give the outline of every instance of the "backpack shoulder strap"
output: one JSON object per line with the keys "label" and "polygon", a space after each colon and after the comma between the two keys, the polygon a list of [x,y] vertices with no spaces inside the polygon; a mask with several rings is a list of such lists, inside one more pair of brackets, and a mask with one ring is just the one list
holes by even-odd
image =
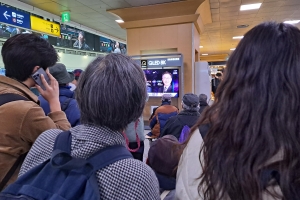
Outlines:
{"label": "backpack shoulder strap", "polygon": [[14,101],[22,100],[26,101],[30,101],[28,99],[20,95],[11,93],[7,93],[5,94],[1,94],[0,97],[0,106],[1,106],[7,103]]}
{"label": "backpack shoulder strap", "polygon": [[65,152],[69,154],[71,153],[71,146],[72,136],[70,131],[65,131],[63,132],[62,132],[57,136],[54,144],[53,151],[57,149],[58,149]]}
{"label": "backpack shoulder strap", "polygon": [[133,158],[131,153],[129,152],[125,146],[121,145],[117,145],[113,146],[110,146],[103,149],[94,154],[87,160],[93,165],[94,171],[96,171],[109,165],[117,161],[128,158]]}
{"label": "backpack shoulder strap", "polygon": [[68,108],[69,104],[73,98],[67,98],[63,103],[62,105],[61,103],[61,110],[64,111]]}
{"label": "backpack shoulder strap", "polygon": [[[114,145],[116,146],[112,146],[106,147],[93,154],[92,156],[87,159],[88,162],[93,165],[93,170],[94,172],[111,164],[119,160],[127,158],[132,158],[132,154],[128,151],[126,147],[122,145]],[[56,139],[53,150],[59,150],[68,153],[70,156],[71,152],[71,146],[72,136],[70,131],[66,131],[61,133],[56,137]]]}
{"label": "backpack shoulder strap", "polygon": [[2,190],[8,182],[13,175],[17,169],[23,162],[25,159],[28,152],[25,153],[20,155],[10,169],[4,177],[0,183],[0,191],[2,191]]}

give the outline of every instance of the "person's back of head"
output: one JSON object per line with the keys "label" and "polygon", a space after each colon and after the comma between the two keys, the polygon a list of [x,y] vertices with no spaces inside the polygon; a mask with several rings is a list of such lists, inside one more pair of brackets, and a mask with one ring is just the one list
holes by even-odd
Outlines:
{"label": "person's back of head", "polygon": [[52,75],[58,82],[61,85],[66,85],[73,81],[75,77],[73,73],[72,72],[68,72],[65,65],[61,63],[56,63],[55,65],[49,68],[49,71]]}
{"label": "person's back of head", "polygon": [[130,122],[135,121],[141,116],[146,100],[146,84],[143,71],[130,57],[120,54],[110,54],[102,58],[102,57],[96,58],[86,69],[81,75],[76,91],[76,96],[81,114],[81,123],[107,127],[114,131],[123,131]]}
{"label": "person's back of head", "polygon": [[198,96],[192,93],[188,93],[184,95],[182,99],[182,107],[184,110],[197,111],[198,111],[199,108],[198,107],[199,103]]}
{"label": "person's back of head", "polygon": [[162,97],[162,104],[166,104],[170,105],[171,103],[171,95],[169,94],[163,94]]}
{"label": "person's back of head", "polygon": [[167,135],[161,138],[160,138],[154,142],[151,146],[149,150],[148,157],[148,163],[151,168],[156,172],[163,175],[170,177],[176,177],[176,168],[178,164],[181,152],[182,152],[182,146],[180,146],[178,140],[175,136],[171,135]]}
{"label": "person's back of head", "polygon": [[78,81],[80,76],[83,71],[84,70],[79,69],[75,69],[73,72],[75,76],[75,80]]}
{"label": "person's back of head", "polygon": [[206,94],[200,94],[199,97],[199,102],[207,102],[207,100],[208,98]]}
{"label": "person's back of head", "polygon": [[199,189],[203,192],[206,199],[225,199],[227,195],[232,199],[250,200],[262,199],[263,191],[266,186],[261,184],[261,169],[274,159],[279,162],[278,167],[280,175],[280,186],[284,199],[300,199],[299,189],[300,143],[299,127],[300,121],[300,53],[300,30],[296,27],[284,23],[266,22],[255,27],[246,34],[230,57],[217,93],[215,103],[205,113],[204,117],[193,127],[192,132],[201,124],[209,122],[211,127],[204,139],[204,145],[202,150],[203,158],[203,172]]}
{"label": "person's back of head", "polygon": [[8,39],[4,44],[1,51],[2,56],[6,71],[6,76],[17,80],[23,82],[29,78],[30,78],[36,66],[43,68],[45,71],[48,67],[52,66],[57,62],[58,58],[57,52],[55,50],[52,45],[45,40],[34,34],[18,34]]}

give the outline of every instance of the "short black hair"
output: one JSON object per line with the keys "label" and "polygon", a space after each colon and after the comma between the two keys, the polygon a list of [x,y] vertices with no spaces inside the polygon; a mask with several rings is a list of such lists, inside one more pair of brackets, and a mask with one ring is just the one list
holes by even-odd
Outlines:
{"label": "short black hair", "polygon": [[85,71],[80,76],[76,90],[76,97],[81,114],[81,123],[107,127],[114,131],[121,131],[125,129],[129,123],[138,119],[142,114],[143,109],[145,105],[147,94],[146,87],[146,83],[142,69],[128,56],[121,54],[109,54],[104,57],[99,57],[89,64]]}
{"label": "short black hair", "polygon": [[22,82],[29,78],[32,73],[35,66],[39,66],[45,70],[49,67],[53,66],[58,60],[58,56],[55,50],[52,45],[42,38],[34,34],[17,34],[6,41],[3,46],[1,52],[6,71],[6,76],[17,80]]}
{"label": "short black hair", "polygon": [[206,102],[208,98],[206,94],[200,94],[199,97],[199,101],[205,101]]}

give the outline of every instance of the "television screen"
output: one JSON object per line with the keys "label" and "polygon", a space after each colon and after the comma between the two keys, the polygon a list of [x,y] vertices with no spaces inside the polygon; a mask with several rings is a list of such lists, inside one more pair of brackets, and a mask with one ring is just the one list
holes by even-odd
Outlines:
{"label": "television screen", "polygon": [[70,48],[81,49],[79,50],[93,51],[94,49],[94,35],[90,33],[71,27],[67,25],[62,24],[61,27],[61,35],[57,40],[56,46]]}
{"label": "television screen", "polygon": [[142,70],[144,71],[147,81],[147,89],[149,97],[160,97],[164,94],[167,93],[171,95],[173,97],[177,97],[178,99],[179,93],[179,69],[146,69]]}
{"label": "television screen", "polygon": [[120,43],[116,41],[100,36],[100,50],[101,52],[112,53],[116,53],[127,54],[126,45],[127,44]]}

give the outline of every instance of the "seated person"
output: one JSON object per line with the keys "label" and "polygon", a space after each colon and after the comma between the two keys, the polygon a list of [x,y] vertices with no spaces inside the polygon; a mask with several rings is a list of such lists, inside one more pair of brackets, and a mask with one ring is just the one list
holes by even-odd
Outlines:
{"label": "seated person", "polygon": [[162,81],[164,85],[164,86],[159,88],[158,91],[160,93],[170,93],[174,92],[173,88],[172,87],[172,74],[167,71],[163,73],[162,77]]}
{"label": "seated person", "polygon": [[178,108],[172,105],[171,104],[171,96],[167,94],[164,94],[162,97],[162,102],[161,106],[157,107],[152,115],[152,116],[150,119],[150,124],[151,132],[147,134],[149,138],[154,139],[158,137],[162,131],[167,120],[171,117],[178,114]]}
{"label": "seated person", "polygon": [[198,106],[199,104],[199,100],[197,95],[190,93],[188,93],[183,96],[181,105],[183,110],[177,115],[172,117],[168,119],[160,135],[160,137],[162,137],[166,135],[173,135],[179,140],[180,136],[185,125],[186,125],[190,128],[195,124],[200,116],[200,113],[198,112],[199,108]]}
{"label": "seated person", "polygon": [[[65,65],[61,63],[56,63],[55,65],[49,68],[49,70],[53,77],[58,81],[59,85],[59,99],[62,111],[66,113],[67,118],[71,125],[73,127],[80,124],[80,113],[77,102],[74,98],[75,98],[74,92],[69,89],[71,88],[68,84],[74,80],[74,75],[72,72],[68,73]],[[47,116],[50,112],[50,108],[49,103],[45,100],[43,96],[39,96],[39,98],[40,104],[44,111]]]}
{"label": "seated person", "polygon": [[170,191],[166,197],[165,200],[175,196],[176,174],[177,169],[176,168],[178,164],[182,150],[183,146],[179,144],[178,140],[173,135],[167,135],[153,142],[149,150],[147,163],[154,171],[158,179],[161,193],[166,190]]}
{"label": "seated person", "polygon": [[[99,57],[90,63],[81,77],[77,87],[75,96],[81,113],[81,123],[82,124],[70,129],[72,137],[72,144],[71,155],[75,157],[85,159],[102,149],[111,147],[117,145],[125,146],[125,139],[122,134],[129,123],[137,120],[142,114],[146,100],[146,84],[143,71],[131,58],[122,54],[109,54],[104,57]],[[131,158],[126,158],[115,162],[101,169],[97,170],[95,177],[97,179],[100,196],[100,199],[159,199],[159,188],[157,179],[152,169],[144,163],[138,160]],[[56,138],[62,131],[57,129],[52,129],[41,134],[34,144],[27,156],[19,175],[21,178],[28,171],[51,157],[54,143]],[[122,80],[122,84],[114,84],[116,80]]]}

